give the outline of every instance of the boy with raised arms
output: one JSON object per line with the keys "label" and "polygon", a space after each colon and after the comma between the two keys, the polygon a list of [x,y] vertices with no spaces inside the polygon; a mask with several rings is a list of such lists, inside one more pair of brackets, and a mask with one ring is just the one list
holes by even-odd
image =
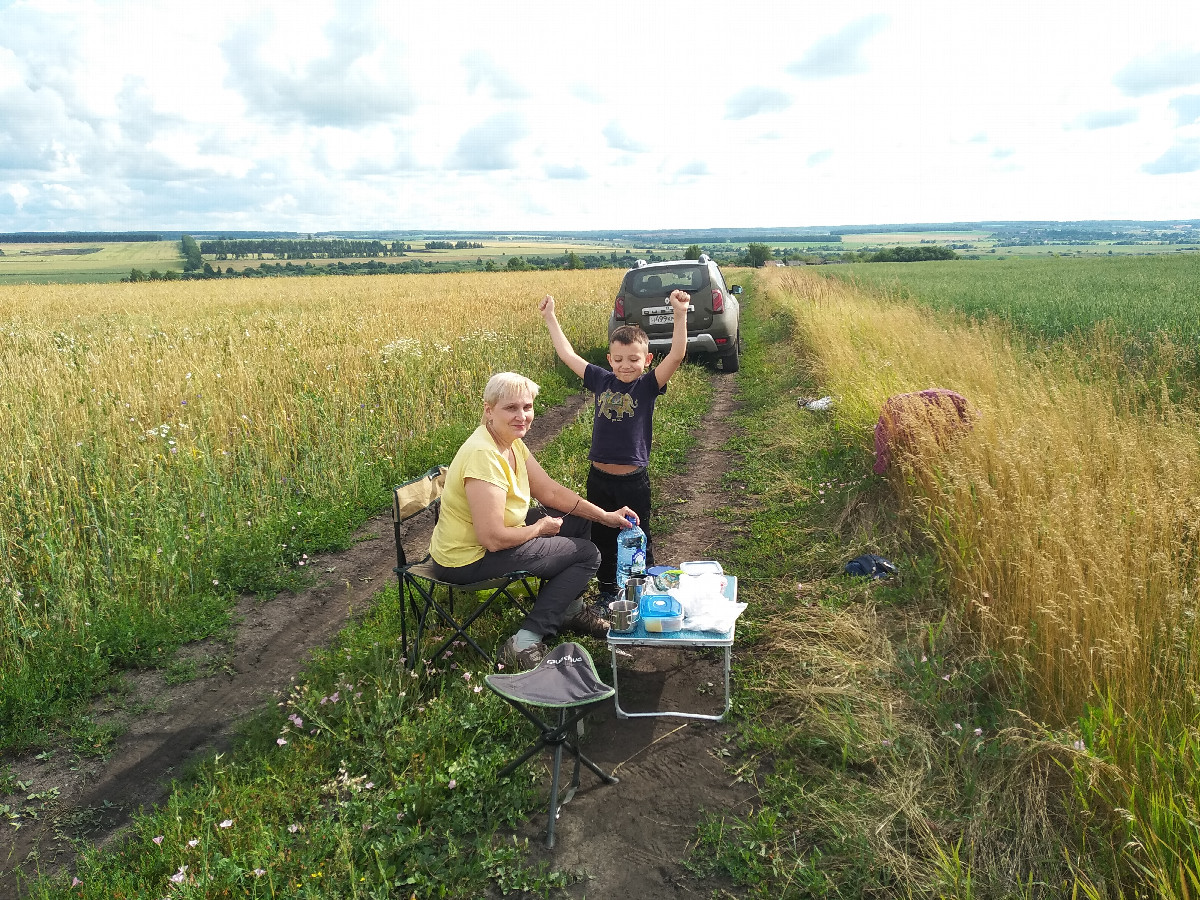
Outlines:
{"label": "boy with raised arms", "polygon": [[[648,473],[655,402],[685,358],[687,346],[687,316],[692,298],[686,293],[675,289],[669,299],[673,314],[672,348],[654,369],[647,370],[653,358],[647,335],[638,325],[627,325],[617,328],[612,334],[607,358],[612,372],[589,363],[576,353],[556,319],[553,296],[547,295],[538,303],[556,352],[565,365],[583,379],[584,386],[595,395],[593,426],[586,494],[588,501],[609,510],[627,506],[635,511],[647,536],[647,567],[653,564],[650,524],[651,491]],[[608,604],[617,598],[616,575],[616,543],[619,529],[593,523],[591,535],[602,556],[597,576],[604,616],[608,614]]]}

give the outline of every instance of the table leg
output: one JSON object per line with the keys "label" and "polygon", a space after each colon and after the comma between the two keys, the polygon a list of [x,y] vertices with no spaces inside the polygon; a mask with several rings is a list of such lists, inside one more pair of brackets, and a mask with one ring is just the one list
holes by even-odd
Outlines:
{"label": "table leg", "polygon": [[[629,712],[621,708],[619,700],[619,684],[616,647],[610,645],[612,664],[615,712],[618,719],[624,719],[646,717],[673,717],[712,721],[722,721],[731,708],[731,646],[724,647],[724,707],[718,715],[671,711]],[[687,648],[673,648],[683,650]]]}

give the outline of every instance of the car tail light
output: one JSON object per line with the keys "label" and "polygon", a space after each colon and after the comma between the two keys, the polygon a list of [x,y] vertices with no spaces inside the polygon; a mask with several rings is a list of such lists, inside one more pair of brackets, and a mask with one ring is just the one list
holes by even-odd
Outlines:
{"label": "car tail light", "polygon": [[712,289],[712,309],[713,313],[724,313],[724,300],[722,292],[717,289]]}
{"label": "car tail light", "polygon": [[728,342],[728,338],[715,338],[714,340],[716,344],[720,345]]}
{"label": "car tail light", "polygon": [[615,300],[613,312],[614,318],[623,320],[625,317],[625,303],[623,295],[618,295]]}

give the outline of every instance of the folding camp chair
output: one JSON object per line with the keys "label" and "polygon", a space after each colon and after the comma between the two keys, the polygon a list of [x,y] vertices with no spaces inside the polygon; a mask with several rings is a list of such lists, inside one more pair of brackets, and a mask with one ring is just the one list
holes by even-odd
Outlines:
{"label": "folding camp chair", "polygon": [[[529,611],[513,588],[520,585],[524,597],[531,598],[536,595],[536,577],[530,573],[519,571],[472,584],[454,584],[440,580],[436,575],[427,549],[420,561],[409,563],[403,543],[402,523],[428,510],[436,521],[447,470],[444,466],[436,466],[417,478],[396,487],[393,492],[393,520],[398,565],[393,569],[399,580],[401,617],[401,640],[411,668],[415,667],[419,657],[422,638],[431,625],[445,624],[452,632],[430,658],[437,658],[456,640],[463,640],[494,666],[496,660],[467,631],[474,622],[502,598],[525,614]],[[456,611],[456,598],[458,594],[483,596],[463,619]],[[415,614],[411,648],[409,644],[408,612]]]}
{"label": "folding camp chair", "polygon": [[[556,646],[533,670],[512,675],[490,674],[484,678],[489,688],[513,706],[541,730],[541,736],[522,755],[505,766],[499,773],[500,778],[508,776],[543,748],[554,747],[554,755],[546,848],[554,849],[555,826],[560,808],[571,800],[580,784],[581,762],[606,784],[617,784],[619,779],[605,772],[583,754],[568,735],[579,720],[596,704],[613,696],[615,690],[602,682],[586,649],[572,641]],[[575,758],[573,778],[564,797],[559,796],[560,771],[564,748]],[[558,710],[557,725],[544,720],[530,709]]]}

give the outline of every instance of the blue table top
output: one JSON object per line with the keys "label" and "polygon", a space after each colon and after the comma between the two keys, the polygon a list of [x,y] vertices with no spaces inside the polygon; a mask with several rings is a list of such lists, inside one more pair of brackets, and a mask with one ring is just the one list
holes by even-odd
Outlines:
{"label": "blue table top", "polygon": [[[681,646],[727,646],[732,644],[737,623],[726,632],[681,630],[672,632],[646,632],[643,621],[639,620],[634,630],[625,633],[609,632],[607,639],[609,646],[634,645]],[[726,575],[727,583],[724,593],[729,600],[736,601],[737,595],[737,576]]]}

